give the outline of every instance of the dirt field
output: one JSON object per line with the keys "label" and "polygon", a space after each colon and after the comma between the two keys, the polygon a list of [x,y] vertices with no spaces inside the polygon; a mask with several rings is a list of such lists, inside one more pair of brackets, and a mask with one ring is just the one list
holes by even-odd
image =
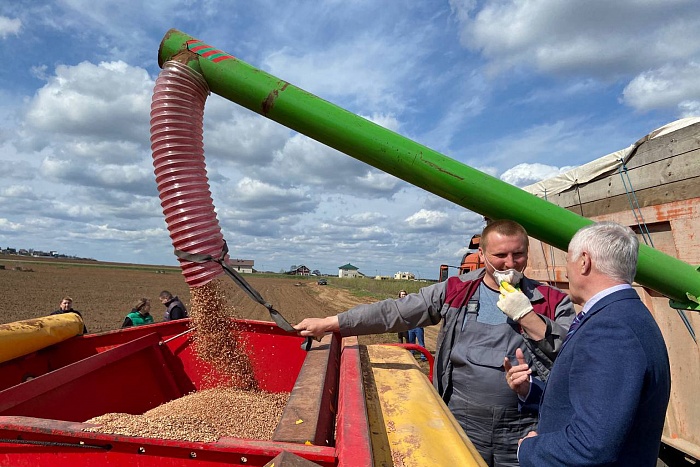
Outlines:
{"label": "dirt field", "polygon": [[[151,313],[156,322],[163,320],[164,308],[157,299],[161,290],[168,290],[189,306],[190,302],[189,289],[178,268],[87,262],[72,262],[48,259],[0,256],[0,283],[0,324],[44,316],[57,309],[62,298],[67,295],[73,298],[75,309],[81,312],[88,330],[92,333],[118,329],[138,298],[145,297],[152,299]],[[330,286],[319,286],[313,278],[278,277],[272,278],[245,274],[245,279],[293,325],[306,317],[322,317],[342,312],[360,303],[371,303],[371,299],[355,297],[345,290]],[[270,321],[268,310],[255,302],[226,277],[220,279],[226,286],[229,302],[234,308],[237,318]],[[362,337],[360,343],[396,342],[394,333]],[[437,328],[426,328],[426,347],[434,352]]]}

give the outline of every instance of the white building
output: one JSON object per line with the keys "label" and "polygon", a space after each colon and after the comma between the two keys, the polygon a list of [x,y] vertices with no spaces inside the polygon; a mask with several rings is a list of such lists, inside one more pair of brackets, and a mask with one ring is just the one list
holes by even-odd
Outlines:
{"label": "white building", "polygon": [[355,267],[349,263],[339,267],[338,278],[354,278],[363,276],[363,274],[359,272],[359,268]]}
{"label": "white building", "polygon": [[248,273],[252,274],[254,266],[254,260],[238,259],[229,259],[228,262],[229,265],[238,272],[243,273]]}
{"label": "white building", "polygon": [[415,274],[414,274],[410,272],[398,272],[394,274],[394,279],[397,280],[415,280]]}

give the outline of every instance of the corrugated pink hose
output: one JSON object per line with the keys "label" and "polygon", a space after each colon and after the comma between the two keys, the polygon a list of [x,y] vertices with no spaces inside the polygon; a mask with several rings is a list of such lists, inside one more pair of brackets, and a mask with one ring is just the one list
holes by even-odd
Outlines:
{"label": "corrugated pink hose", "polygon": [[[158,191],[170,236],[175,249],[191,254],[208,255],[219,259],[224,253],[224,241],[214,209],[205,165],[203,139],[203,116],[205,102],[210,90],[203,77],[186,65],[173,61],[167,61],[157,79],[152,97],[150,126],[152,154]],[[180,267],[190,288],[204,285],[224,272],[221,264],[214,261],[202,262],[192,262],[179,257]]]}
{"label": "corrugated pink hose", "polygon": [[[203,135],[203,117],[205,101],[209,93],[208,85],[202,76],[187,66],[175,61],[167,61],[157,79],[151,105],[151,145],[157,185],[169,233],[187,283],[191,287],[203,286],[223,273],[228,274],[251,298],[267,308],[273,321],[287,332],[296,333],[292,325],[269,303],[236,271],[228,265],[227,247],[218,223],[208,182],[204,158]],[[308,337],[302,347],[307,351],[311,348],[312,338]]]}

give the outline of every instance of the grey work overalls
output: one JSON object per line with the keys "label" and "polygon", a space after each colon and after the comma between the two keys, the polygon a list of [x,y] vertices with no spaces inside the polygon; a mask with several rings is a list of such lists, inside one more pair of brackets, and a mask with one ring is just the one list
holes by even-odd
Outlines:
{"label": "grey work overalls", "polygon": [[525,343],[516,324],[509,320],[505,323],[493,325],[477,322],[479,293],[478,289],[467,305],[465,322],[462,330],[457,329],[450,359],[452,370],[452,390],[448,403],[448,407],[489,466],[517,466],[517,441],[536,427],[537,416],[533,414],[519,413],[518,408],[518,397],[506,383],[503,362],[506,355],[511,361],[515,361],[515,349],[520,348],[525,350]]}

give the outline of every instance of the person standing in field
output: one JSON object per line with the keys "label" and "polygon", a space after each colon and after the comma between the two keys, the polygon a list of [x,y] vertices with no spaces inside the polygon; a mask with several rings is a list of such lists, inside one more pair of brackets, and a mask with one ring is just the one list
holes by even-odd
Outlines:
{"label": "person standing in field", "polygon": [[[409,336],[408,331],[399,331],[397,334],[399,343],[409,343]],[[407,292],[404,290],[400,290],[398,294],[399,299],[403,298],[407,296]]]}
{"label": "person standing in field", "polygon": [[154,323],[154,319],[150,313],[151,304],[149,299],[145,298],[140,298],[131,311],[126,317],[121,327],[123,328]]}
{"label": "person standing in field", "polygon": [[[54,311],[49,314],[52,315],[56,315],[66,313],[74,313],[83,318],[81,313],[78,311],[73,309],[73,300],[70,296],[65,296],[60,303],[59,309]],[[88,331],[84,323],[83,334],[87,334]]]}
{"label": "person standing in field", "polygon": [[[417,344],[425,348],[424,333],[424,329],[421,327],[417,327],[406,331],[402,331],[398,333],[399,338],[399,342],[402,343],[404,338],[406,343]],[[427,359],[422,353],[418,352],[413,352],[414,357],[420,357],[421,361],[426,361]],[[399,299],[403,298],[407,296],[407,292],[405,290],[401,290],[398,295]]]}
{"label": "person standing in field", "polygon": [[[518,465],[517,454],[518,440],[536,427],[537,414],[519,411],[518,395],[511,390],[504,377],[504,359],[513,360],[518,348],[534,368],[533,376],[544,381],[563,343],[575,313],[569,297],[560,290],[525,277],[523,273],[527,265],[529,238],[524,228],[513,220],[490,221],[482,233],[479,249],[481,261],[485,267],[421,289],[400,299],[390,299],[367,305],[361,305],[334,316],[323,318],[306,318],[294,327],[302,337],[321,336],[327,332],[340,332],[341,336],[362,335],[393,332],[442,323],[436,346],[433,382],[437,391],[489,467],[514,467]],[[507,299],[498,301],[504,281],[511,285]]]}
{"label": "person standing in field", "polygon": [[166,321],[188,318],[188,314],[184,304],[179,299],[177,296],[173,296],[169,291],[165,290],[160,293],[159,298],[161,302],[166,308],[164,319]]}

